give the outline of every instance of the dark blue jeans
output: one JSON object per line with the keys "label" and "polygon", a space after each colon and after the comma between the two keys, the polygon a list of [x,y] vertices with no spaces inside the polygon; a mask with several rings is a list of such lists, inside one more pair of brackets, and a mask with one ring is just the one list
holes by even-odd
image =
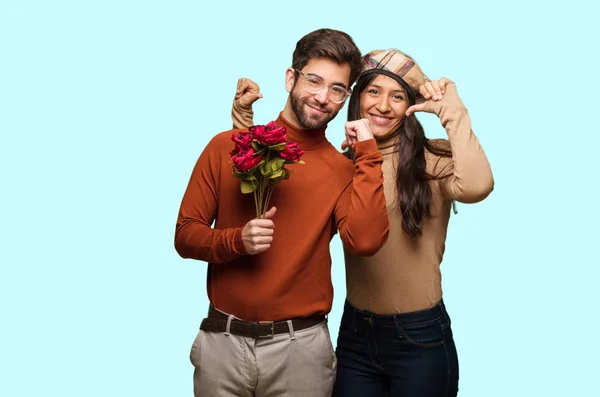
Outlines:
{"label": "dark blue jeans", "polygon": [[394,315],[379,315],[359,310],[346,301],[338,338],[336,352],[338,363],[337,376],[332,397],[443,397],[456,396],[458,392],[458,359],[450,325],[450,319],[442,302],[427,310]]}

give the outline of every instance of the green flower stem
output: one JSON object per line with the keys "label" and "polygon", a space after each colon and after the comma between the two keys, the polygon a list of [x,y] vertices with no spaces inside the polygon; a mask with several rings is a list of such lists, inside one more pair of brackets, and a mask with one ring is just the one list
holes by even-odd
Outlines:
{"label": "green flower stem", "polygon": [[[257,209],[258,212],[259,210],[260,218],[263,219],[266,212],[265,206],[267,205],[268,201],[265,200],[267,192],[266,191],[268,186],[269,178],[261,174],[259,180],[259,186],[260,190],[259,195],[259,201],[256,203]],[[270,157],[270,152],[271,151],[267,150],[267,157],[266,164],[269,164]]]}
{"label": "green flower stem", "polygon": [[[254,189],[254,191],[253,191],[255,203],[259,202],[258,201],[258,196],[257,192],[258,188],[257,183],[258,185],[258,181],[253,181]],[[260,216],[259,212],[258,211],[258,206],[255,205],[256,218],[259,218]]]}
{"label": "green flower stem", "polygon": [[259,198],[256,204],[258,215],[259,213],[258,218],[262,219],[264,218],[264,214],[262,211],[262,206],[264,194],[264,179],[262,176],[258,178],[259,180],[259,192],[258,194]]}
{"label": "green flower stem", "polygon": [[266,199],[264,203],[263,213],[266,213],[268,209],[268,207],[273,191],[273,187],[269,182],[269,180],[267,180],[267,187],[268,185],[267,191],[267,195]]}

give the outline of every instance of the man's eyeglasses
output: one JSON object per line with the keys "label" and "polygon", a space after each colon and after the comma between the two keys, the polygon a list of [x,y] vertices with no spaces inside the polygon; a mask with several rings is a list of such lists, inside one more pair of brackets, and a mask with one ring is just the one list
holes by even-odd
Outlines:
{"label": "man's eyeglasses", "polygon": [[347,90],[345,87],[335,84],[331,85],[326,83],[322,78],[316,75],[310,74],[306,74],[296,69],[293,70],[302,76],[305,83],[307,92],[313,94],[317,94],[321,92],[324,88],[328,88],[329,99],[333,102],[338,104],[344,102],[347,97],[351,95],[351,91]]}

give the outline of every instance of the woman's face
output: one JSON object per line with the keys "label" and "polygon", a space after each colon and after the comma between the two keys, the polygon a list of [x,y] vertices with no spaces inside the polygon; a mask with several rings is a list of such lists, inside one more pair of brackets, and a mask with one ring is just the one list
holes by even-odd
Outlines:
{"label": "woman's face", "polygon": [[401,124],[405,118],[405,113],[409,106],[408,98],[405,91],[397,81],[385,75],[379,75],[360,93],[360,116],[369,120],[374,135],[376,139],[384,139],[390,136]]}

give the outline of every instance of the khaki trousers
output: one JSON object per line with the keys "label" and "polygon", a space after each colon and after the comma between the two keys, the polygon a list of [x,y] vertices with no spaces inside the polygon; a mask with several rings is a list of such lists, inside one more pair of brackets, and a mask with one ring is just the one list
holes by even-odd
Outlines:
{"label": "khaki trousers", "polygon": [[257,339],[222,333],[206,332],[201,329],[193,342],[189,359],[194,366],[194,397],[227,397],[231,396],[252,397],[330,397],[335,379],[337,363],[326,321],[300,331],[290,330],[289,334],[278,334],[271,338]]}

